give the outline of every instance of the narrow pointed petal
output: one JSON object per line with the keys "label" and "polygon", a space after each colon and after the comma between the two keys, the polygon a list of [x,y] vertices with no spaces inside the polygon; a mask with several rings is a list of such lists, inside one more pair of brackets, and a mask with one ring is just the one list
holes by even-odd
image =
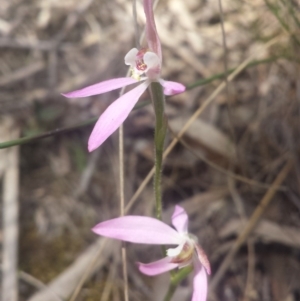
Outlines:
{"label": "narrow pointed petal", "polygon": [[172,217],[172,223],[173,225],[179,233],[187,233],[188,231],[188,216],[185,210],[180,206],[176,205]]}
{"label": "narrow pointed petal", "polygon": [[160,79],[160,82],[161,84],[164,88],[164,94],[167,95],[172,95],[179,94],[185,91],[186,89],[186,88],[183,84],[176,82],[171,81],[167,81]]}
{"label": "narrow pointed petal", "polygon": [[118,78],[112,79],[105,81],[86,87],[82,89],[62,94],[64,96],[68,98],[78,98],[91,96],[101,94],[129,85],[133,84],[138,82],[138,81],[132,78],[128,77],[124,78]]}
{"label": "narrow pointed petal", "polygon": [[88,142],[88,149],[90,152],[94,150],[100,146],[124,121],[128,116],[140,97],[144,92],[147,88],[149,84],[148,82],[145,82],[123,95],[111,104],[104,112],[100,117],[97,122],[92,132]]}
{"label": "narrow pointed petal", "polygon": [[202,267],[201,266],[199,262],[198,263],[194,265],[195,275],[194,274],[193,285],[193,292],[192,301],[206,301],[207,295],[207,276],[204,268]]}
{"label": "narrow pointed petal", "polygon": [[144,9],[146,17],[146,34],[148,45],[150,49],[151,50],[157,54],[160,60],[160,64],[162,61],[162,55],[161,46],[158,34],[157,33],[154,17],[153,10],[153,5],[152,0],[144,0]]}
{"label": "narrow pointed petal", "polygon": [[166,257],[164,258],[159,260],[148,264],[138,263],[137,262],[140,272],[142,272],[144,274],[151,276],[153,276],[172,270],[178,267],[178,264],[176,263],[172,263],[170,257]]}
{"label": "narrow pointed petal", "polygon": [[97,225],[92,229],[95,233],[99,235],[133,243],[150,244],[180,244],[182,238],[175,230],[166,224],[154,218],[141,216],[125,216],[106,221],[101,223]]}

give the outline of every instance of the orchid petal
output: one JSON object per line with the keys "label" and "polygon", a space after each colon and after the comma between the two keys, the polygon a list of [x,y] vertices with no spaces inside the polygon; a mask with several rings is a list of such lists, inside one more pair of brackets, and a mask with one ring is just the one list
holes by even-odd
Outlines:
{"label": "orchid petal", "polygon": [[64,96],[68,98],[78,98],[101,94],[132,84],[137,83],[138,81],[132,78],[128,77],[124,78],[118,78],[112,79],[105,81],[86,87],[82,89],[62,94]]}
{"label": "orchid petal", "polygon": [[144,55],[143,59],[145,64],[147,65],[147,69],[151,69],[156,67],[159,66],[160,62],[159,63],[159,58],[157,54],[153,52],[146,52]]}
{"label": "orchid petal", "polygon": [[148,82],[145,82],[123,95],[111,104],[104,112],[100,117],[97,122],[90,136],[88,144],[88,148],[90,152],[94,150],[100,146],[124,121],[128,116],[131,111],[139,98],[147,88],[149,84]]}
{"label": "orchid petal", "polygon": [[167,81],[160,79],[159,81],[164,88],[164,94],[167,95],[173,95],[181,93],[185,91],[186,89],[186,87],[180,83],[171,81]]}
{"label": "orchid petal", "polygon": [[188,231],[188,216],[185,210],[180,206],[176,205],[172,217],[172,223],[176,230],[180,233],[187,233]]}
{"label": "orchid petal", "polygon": [[153,276],[172,270],[178,267],[180,265],[177,263],[173,263],[171,262],[172,258],[168,257],[166,257],[164,258],[159,260],[148,264],[138,263],[137,262],[140,272],[142,272],[144,274],[151,276]]}
{"label": "orchid petal", "polygon": [[144,0],[144,9],[146,17],[146,33],[148,45],[150,49],[151,50],[157,54],[159,58],[161,64],[162,58],[162,54],[160,41],[157,32],[154,17],[153,11],[152,0]]}
{"label": "orchid petal", "polygon": [[130,50],[125,56],[124,60],[126,65],[134,66],[135,64],[136,56],[138,52],[138,49],[136,48],[134,48]]}
{"label": "orchid petal", "polygon": [[206,301],[207,293],[207,276],[205,270],[201,265],[200,262],[197,262],[194,266],[195,273],[193,281],[193,292],[192,301]]}
{"label": "orchid petal", "polygon": [[148,244],[180,244],[182,239],[180,235],[172,228],[166,224],[154,218],[149,217],[137,216],[124,216],[118,218],[112,219],[101,223],[97,225],[92,229],[96,234],[116,239],[135,243]]}

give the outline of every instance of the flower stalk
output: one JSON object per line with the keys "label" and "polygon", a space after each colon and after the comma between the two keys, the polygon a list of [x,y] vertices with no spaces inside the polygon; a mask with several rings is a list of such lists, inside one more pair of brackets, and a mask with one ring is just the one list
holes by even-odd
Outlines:
{"label": "flower stalk", "polygon": [[169,287],[167,292],[163,300],[164,301],[170,301],[172,298],[180,282],[187,277],[192,270],[193,270],[192,266],[187,266],[174,273],[171,277],[171,279]]}
{"label": "flower stalk", "polygon": [[155,151],[155,165],[154,186],[156,214],[156,218],[161,220],[162,216],[161,217],[162,209],[162,186],[161,182],[162,174],[163,152],[165,139],[167,130],[167,118],[164,112],[164,107],[165,99],[162,86],[159,82],[153,82],[150,86],[150,93],[155,113],[156,122],[155,123],[155,133],[154,137]]}

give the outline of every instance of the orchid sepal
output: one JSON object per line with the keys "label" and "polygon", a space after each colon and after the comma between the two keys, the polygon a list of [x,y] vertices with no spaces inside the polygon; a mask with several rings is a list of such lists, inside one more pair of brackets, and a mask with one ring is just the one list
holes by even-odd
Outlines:
{"label": "orchid sepal", "polygon": [[136,87],[127,93],[123,95],[110,105],[100,117],[96,123],[91,134],[89,138],[88,145],[88,149],[90,152],[94,150],[100,146],[113,132],[119,128],[119,127],[125,120],[141,96],[147,88],[150,82],[146,81],[140,85]]}
{"label": "orchid sepal", "polygon": [[67,93],[62,93],[62,95],[68,98],[80,98],[92,96],[101,94],[118,89],[128,85],[131,85],[138,82],[136,79],[128,77],[124,77],[126,78],[116,78],[104,81],[84,88]]}
{"label": "orchid sepal", "polygon": [[149,48],[158,55],[161,63],[162,61],[162,56],[161,45],[159,37],[157,31],[154,18],[153,9],[153,5],[152,0],[144,0],[144,10],[146,17],[146,35]]}
{"label": "orchid sepal", "polygon": [[151,217],[137,216],[125,216],[113,219],[100,223],[93,228],[92,231],[99,235],[112,238],[129,242],[144,244],[173,245],[182,243],[182,237],[174,229],[162,222],[156,219]]}

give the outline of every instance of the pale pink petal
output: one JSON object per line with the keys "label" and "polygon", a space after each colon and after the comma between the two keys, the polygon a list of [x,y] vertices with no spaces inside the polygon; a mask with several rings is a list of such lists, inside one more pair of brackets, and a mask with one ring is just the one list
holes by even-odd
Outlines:
{"label": "pale pink petal", "polygon": [[101,223],[97,225],[92,229],[95,233],[99,235],[116,239],[135,243],[148,244],[168,244],[175,245],[180,243],[182,239],[178,232],[166,224],[154,218],[141,216],[125,216],[106,221]]}
{"label": "pale pink petal", "polygon": [[126,65],[135,66],[135,62],[137,53],[138,53],[138,49],[137,48],[133,48],[125,55],[124,60]]}
{"label": "pale pink petal", "polygon": [[165,258],[159,260],[148,264],[138,263],[137,262],[140,272],[142,272],[144,274],[151,276],[153,276],[172,270],[178,267],[178,264],[176,263],[172,263],[171,260],[173,260],[169,257],[165,257]]}
{"label": "pale pink petal", "polygon": [[82,89],[62,94],[64,96],[68,98],[78,98],[101,94],[132,84],[137,83],[138,81],[130,77],[125,77],[127,78],[118,78],[112,79],[105,81],[86,87]]}
{"label": "pale pink petal", "polygon": [[145,64],[147,65],[147,70],[145,70],[146,73],[148,69],[151,69],[159,66],[160,62],[159,63],[159,58],[157,54],[153,52],[146,52],[144,55],[143,59]]}
{"label": "pale pink petal", "polygon": [[162,58],[162,54],[160,41],[157,32],[154,18],[153,9],[153,5],[152,0],[144,0],[144,9],[146,17],[146,34],[148,45],[150,49],[151,50],[157,54],[160,60],[160,64],[161,64]]}
{"label": "pale pink petal", "polygon": [[178,232],[183,233],[187,233],[188,231],[188,216],[185,210],[181,207],[177,205],[176,204],[172,218],[172,223]]}
{"label": "pale pink petal", "polygon": [[195,273],[193,281],[193,292],[192,301],[206,301],[207,295],[207,276],[205,270],[198,261],[194,266],[194,273]]}
{"label": "pale pink petal", "polygon": [[88,143],[88,149],[90,152],[94,150],[100,146],[124,121],[128,116],[140,97],[147,88],[149,84],[148,82],[145,82],[123,95],[111,104],[104,112],[100,117],[97,122],[90,136]]}
{"label": "pale pink petal", "polygon": [[183,84],[176,82],[171,81],[167,81],[160,79],[159,81],[164,88],[164,94],[167,95],[173,95],[181,93],[185,91],[186,89],[186,88]]}

